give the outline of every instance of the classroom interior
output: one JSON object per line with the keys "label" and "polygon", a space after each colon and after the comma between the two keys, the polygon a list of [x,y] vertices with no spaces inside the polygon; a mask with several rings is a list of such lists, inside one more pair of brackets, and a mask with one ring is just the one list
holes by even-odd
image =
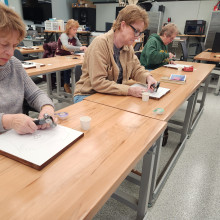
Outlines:
{"label": "classroom interior", "polygon": [[[219,122],[220,118],[219,110],[220,110],[219,94],[220,84],[220,60],[215,61],[208,62],[216,65],[215,69],[211,72],[210,83],[207,89],[206,99],[203,112],[192,133],[183,148],[181,153],[172,166],[170,172],[164,181],[163,186],[159,192],[155,201],[147,205],[148,209],[147,213],[144,218],[146,220],[162,220],[179,219],[183,220],[220,219],[220,193],[219,189],[220,175],[219,169],[220,163],[220,138],[219,134],[220,126]],[[158,33],[164,23],[170,21],[176,24],[179,30],[180,34],[169,46],[169,50],[176,54],[177,60],[192,62],[206,61],[193,59],[198,55],[205,50],[212,47],[214,39],[215,33],[220,31],[220,20],[218,24],[214,23],[214,34],[212,23],[213,13],[218,13],[219,19],[220,17],[220,11],[213,12],[213,8],[218,2],[217,0],[173,1],[138,1],[152,4],[149,13],[150,21],[148,34],[154,33]],[[97,0],[92,3],[93,18],[91,23],[86,23],[80,24],[84,31],[89,31],[84,35],[80,36],[84,44],[88,46],[96,36],[105,33],[114,20],[119,6],[118,1],[104,0]],[[110,197],[100,210],[96,213],[92,219],[97,220],[131,220],[136,219],[136,211],[115,199]],[[75,18],[74,11],[75,5],[81,1],[65,0],[51,0],[51,13],[52,17],[67,22],[68,19]],[[160,167],[159,165],[158,176],[163,173],[175,151],[180,137],[175,133],[169,130],[168,142],[161,150]],[[24,20],[28,28],[38,31],[39,40],[31,41],[31,45],[40,46],[48,40],[48,35],[44,31],[44,22],[38,23],[28,20]],[[203,33],[192,35],[192,33],[186,34],[186,20],[205,21]],[[59,110],[68,106],[72,105],[72,97],[62,93],[63,88],[59,88],[62,98],[54,98],[55,110]],[[126,180],[120,184],[119,189],[125,192],[129,192],[137,198],[139,193],[138,187]],[[19,14],[23,17],[22,1],[12,0],[8,0],[8,4]],[[187,103],[185,101],[171,119],[174,120],[184,116]],[[41,89],[48,93],[47,83],[41,80],[38,76],[33,78]],[[28,59],[36,59],[42,57],[43,52],[26,55],[22,54]],[[144,47],[144,38],[137,40],[136,44],[141,43],[138,52]],[[141,159],[135,167],[138,172],[141,172],[142,160]],[[198,97],[202,97],[204,89],[204,83],[198,93]],[[51,41],[55,41],[60,33],[52,35]],[[23,46],[30,46],[30,39],[26,39]],[[37,117],[37,112],[30,112],[30,117]],[[198,110],[200,106],[196,105],[194,109]],[[154,19],[159,21],[154,23]]]}

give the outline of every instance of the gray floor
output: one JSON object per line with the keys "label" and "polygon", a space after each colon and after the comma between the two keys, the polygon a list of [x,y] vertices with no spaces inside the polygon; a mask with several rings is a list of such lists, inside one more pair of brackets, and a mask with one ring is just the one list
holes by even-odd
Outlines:
{"label": "gray floor", "polygon": [[[206,219],[215,220],[220,219],[220,133],[220,96],[215,96],[213,93],[214,90],[209,90],[206,101],[204,111],[192,135],[188,140],[184,149],[158,198],[153,206],[148,209],[148,213],[144,220],[201,220]],[[136,215],[136,212],[117,201],[111,198],[110,198],[94,218],[93,220],[128,220],[135,219]],[[162,149],[159,174],[160,173],[175,148],[174,146],[177,141],[177,136],[171,132],[169,132],[169,138],[167,146]],[[134,195],[138,196],[138,188],[132,184],[126,181],[125,181],[120,185],[121,190],[128,191]],[[56,109],[57,109],[67,106],[67,103],[55,103]],[[174,117],[178,117],[184,112],[185,104],[182,107]],[[140,161],[136,168],[139,169],[141,163]]]}

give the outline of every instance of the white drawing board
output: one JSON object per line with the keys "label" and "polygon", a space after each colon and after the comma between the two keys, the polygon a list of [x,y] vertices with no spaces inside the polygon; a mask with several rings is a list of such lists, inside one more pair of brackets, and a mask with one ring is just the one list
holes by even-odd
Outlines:
{"label": "white drawing board", "polygon": [[30,134],[20,135],[13,130],[8,131],[0,135],[0,152],[1,154],[30,166],[36,169],[40,170],[54,159],[66,149],[72,143],[77,140],[84,135],[84,133],[76,130],[59,125],[58,124],[55,128],[51,128],[43,130],[37,130],[34,134]]}

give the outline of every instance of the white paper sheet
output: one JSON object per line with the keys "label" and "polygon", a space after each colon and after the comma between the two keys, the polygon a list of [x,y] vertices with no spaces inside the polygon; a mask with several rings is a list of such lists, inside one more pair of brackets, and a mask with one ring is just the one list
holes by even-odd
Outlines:
{"label": "white paper sheet", "polygon": [[[27,69],[32,68],[36,68],[36,64],[38,64],[36,62],[24,61],[22,61],[22,64],[23,68]],[[45,66],[45,65],[40,63],[40,66]]]}
{"label": "white paper sheet", "polygon": [[168,65],[163,65],[166,67],[178,69],[179,67],[183,69],[185,67],[189,67],[192,65],[188,65],[176,64],[166,64]]}
{"label": "white paper sheet", "polygon": [[[168,88],[159,87],[157,91],[158,92],[149,92],[149,97],[158,99],[160,98],[170,91],[170,89]],[[147,85],[139,84],[134,84],[130,87],[141,87],[147,89]]]}
{"label": "white paper sheet", "polygon": [[38,130],[33,134],[19,135],[13,130],[8,131],[0,135],[0,150],[1,150],[15,156],[30,162],[39,166],[40,166],[51,158],[73,141],[83,134],[83,132],[76,131],[76,130],[59,125],[54,128],[42,130]]}

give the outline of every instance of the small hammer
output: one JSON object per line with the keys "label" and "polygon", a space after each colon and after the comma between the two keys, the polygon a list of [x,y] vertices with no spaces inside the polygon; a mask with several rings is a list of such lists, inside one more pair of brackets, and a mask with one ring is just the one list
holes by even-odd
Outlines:
{"label": "small hammer", "polygon": [[51,125],[49,126],[53,128],[57,126],[57,125],[54,121],[52,117],[47,114],[44,114],[44,118],[42,119],[33,120],[35,121],[33,122],[37,125],[41,125],[46,124],[44,123]]}

